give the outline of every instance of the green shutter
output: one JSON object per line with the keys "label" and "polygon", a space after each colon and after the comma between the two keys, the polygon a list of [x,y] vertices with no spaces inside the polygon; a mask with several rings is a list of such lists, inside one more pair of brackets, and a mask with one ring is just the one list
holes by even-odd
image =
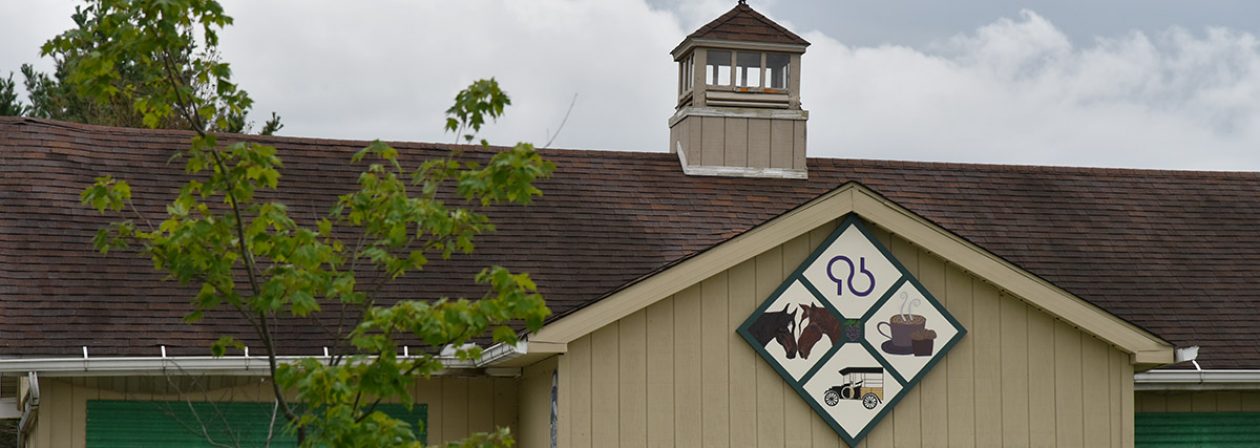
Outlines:
{"label": "green shutter", "polygon": [[[235,402],[142,401],[89,400],[87,404],[86,442],[88,448],[133,447],[137,448],[160,447],[264,446],[270,431],[272,447],[296,447],[295,437],[285,431],[283,416],[276,415],[272,428],[272,403]],[[427,423],[427,405],[415,404],[410,411],[399,404],[380,405],[379,409],[392,417],[403,420],[413,425],[419,422]],[[421,429],[420,439],[427,442],[426,431]]]}
{"label": "green shutter", "polygon": [[1137,447],[1253,447],[1260,446],[1260,412],[1208,412],[1200,413],[1178,412],[1176,413],[1135,413],[1135,441]]}

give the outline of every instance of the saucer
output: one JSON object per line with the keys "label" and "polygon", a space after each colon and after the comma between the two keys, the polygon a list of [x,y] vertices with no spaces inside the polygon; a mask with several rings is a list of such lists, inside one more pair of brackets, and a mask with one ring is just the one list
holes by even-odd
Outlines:
{"label": "saucer", "polygon": [[913,353],[913,349],[911,346],[903,347],[898,346],[894,345],[892,340],[889,340],[880,345],[883,352],[894,355],[909,355]]}

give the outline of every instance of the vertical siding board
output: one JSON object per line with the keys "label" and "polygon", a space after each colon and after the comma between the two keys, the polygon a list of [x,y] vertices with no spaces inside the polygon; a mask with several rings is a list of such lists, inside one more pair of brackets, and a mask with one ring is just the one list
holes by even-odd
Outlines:
{"label": "vertical siding board", "polygon": [[646,310],[640,310],[620,320],[619,324],[620,338],[619,355],[619,366],[620,390],[619,397],[621,424],[619,431],[621,439],[620,444],[621,448],[632,448],[647,447],[647,403],[646,314]]}
{"label": "vertical siding board", "polygon": [[[515,388],[520,399],[512,398],[513,404],[520,406],[518,411],[514,406],[513,415],[519,415],[518,422],[514,422],[514,433],[519,434],[518,439],[519,446],[530,448],[535,447],[548,447],[550,442],[550,397],[551,381],[558,357],[552,357],[524,368]],[[505,418],[499,414],[509,398],[501,396],[502,388],[514,386],[511,378],[502,378],[495,381],[496,395],[496,411],[495,422],[496,426],[503,426]]]}
{"label": "vertical siding board", "polygon": [[1190,394],[1189,400],[1191,403],[1191,412],[1213,412],[1217,410],[1216,395],[1211,392],[1199,392]]}
{"label": "vertical siding board", "polygon": [[1168,412],[1191,412],[1193,409],[1193,401],[1190,395],[1183,391],[1177,391],[1167,393],[1166,410]]}
{"label": "vertical siding board", "polygon": [[647,328],[647,370],[647,442],[650,447],[673,447],[675,440],[674,421],[674,401],[673,314],[673,298],[667,298],[648,307],[646,312]]}
{"label": "vertical siding board", "polygon": [[1055,377],[1055,319],[1038,309],[1032,309],[1028,314],[1027,332],[1028,336],[1028,352],[1035,355],[1029,357],[1028,380],[1029,388],[1029,435],[1032,446],[1045,447],[1056,446]]}
{"label": "vertical siding board", "polygon": [[[52,447],[67,447],[72,446],[71,433],[64,427],[73,421],[71,401],[72,397],[72,386],[68,379],[57,379],[49,382],[49,378],[41,379],[41,395],[41,404],[51,410],[46,415],[51,418],[49,422],[52,429],[47,439]],[[45,387],[49,385],[54,387]]]}
{"label": "vertical siding board", "polygon": [[705,447],[730,447],[730,387],[729,382],[730,366],[728,357],[731,328],[728,324],[727,290],[728,272],[722,272],[703,281],[701,287],[702,304],[701,323],[701,349],[702,399],[704,407],[702,415],[702,439]]}
{"label": "vertical siding board", "polygon": [[1239,391],[1217,391],[1217,411],[1224,412],[1237,412],[1241,410],[1241,395]]}
{"label": "vertical siding board", "polygon": [[1126,355],[1126,362],[1122,363],[1122,368],[1120,376],[1121,380],[1121,406],[1123,447],[1134,447],[1134,411],[1133,366],[1128,360]]}
{"label": "vertical siding board", "polygon": [[748,166],[748,119],[744,118],[727,118],[725,122],[725,153],[724,162],[725,166],[744,167]]}
{"label": "vertical siding board", "polygon": [[675,442],[677,446],[687,446],[696,447],[702,444],[702,415],[703,410],[701,364],[701,301],[699,284],[682,291],[675,296],[674,305],[674,357],[675,379],[674,395],[675,405]]}
{"label": "vertical siding board", "polygon": [[1055,320],[1055,376],[1056,398],[1056,440],[1060,446],[1083,446],[1083,407],[1081,391],[1082,386],[1081,357],[1081,333],[1075,328],[1059,320]]}
{"label": "vertical siding board", "polygon": [[443,408],[439,410],[443,415],[443,433],[448,441],[466,437],[469,433],[468,384],[468,379],[459,377],[449,377],[443,379],[442,395],[443,399]]}
{"label": "vertical siding board", "polygon": [[770,125],[771,129],[770,135],[771,147],[770,163],[772,168],[791,168],[793,161],[793,149],[794,131],[792,121],[784,120],[773,120]]}
{"label": "vertical siding board", "polygon": [[691,117],[686,119],[689,122],[690,126],[686,134],[689,141],[686,147],[686,154],[687,160],[690,165],[700,165],[704,163],[703,156],[702,147],[704,139],[702,134],[704,125],[702,117]]}
{"label": "vertical siding board", "polygon": [[1110,404],[1109,421],[1111,437],[1110,438],[1110,447],[1119,448],[1124,443],[1121,434],[1122,421],[1121,419],[1122,383],[1121,375],[1122,369],[1119,363],[1123,362],[1122,353],[1116,347],[1108,345],[1107,352],[1109,381],[1108,394],[1108,400]]}
{"label": "vertical siding board", "polygon": [[1161,392],[1150,391],[1137,394],[1135,400],[1137,412],[1166,412],[1165,401],[1165,394]]}
{"label": "vertical siding board", "polygon": [[419,380],[417,387],[417,402],[426,404],[428,407],[427,435],[429,444],[440,443],[445,441],[443,430],[443,420],[441,412],[439,412],[442,408],[442,389],[441,387],[442,377],[433,377],[426,380]]}
{"label": "vertical siding board", "polygon": [[797,169],[806,169],[806,121],[793,121],[794,130],[793,155],[792,168]]}
{"label": "vertical siding board", "polygon": [[1245,391],[1240,393],[1240,410],[1244,412],[1260,412],[1260,392],[1254,391]]}
{"label": "vertical siding board", "polygon": [[708,166],[723,165],[724,161],[724,154],[725,138],[726,132],[724,128],[726,118],[714,117],[701,117],[703,121],[702,130],[703,137],[702,144],[702,154],[701,158],[702,164]]}
{"label": "vertical siding board", "polygon": [[[782,378],[764,361],[759,361],[756,368],[757,378],[757,447],[784,447],[785,439],[783,420],[784,416],[783,399],[786,389]],[[756,257],[756,297],[760,300],[765,300],[783,280],[782,265],[782,248],[774,248]]]}
{"label": "vertical siding board", "polygon": [[[87,387],[87,381],[83,378],[76,378],[71,382],[72,416],[72,420],[67,423],[72,434],[71,440],[73,448],[82,448],[86,442],[86,406],[87,400],[99,398],[99,394],[95,394],[96,389]],[[93,386],[95,382],[95,378],[91,378]]]}
{"label": "vertical siding board", "polygon": [[1085,445],[1090,446],[1107,446],[1110,442],[1110,396],[1109,391],[1110,379],[1107,353],[1108,345],[1090,335],[1082,335],[1082,386],[1080,390],[1083,407]]}
{"label": "vertical siding board", "polygon": [[732,447],[755,447],[757,439],[756,434],[757,425],[756,418],[756,371],[758,362],[762,362],[751,348],[734,330],[754,311],[760,300],[755,294],[755,262],[750,260],[742,263],[732,268],[728,277],[728,301],[729,309],[727,342],[729,350],[729,388],[727,392],[730,402],[730,441]]}
{"label": "vertical siding board", "polygon": [[[920,404],[922,424],[921,435],[922,444],[926,447],[948,447],[948,364],[950,356],[947,355],[927,374],[917,387],[921,390],[921,400]],[[918,259],[919,265],[918,279],[946,307],[946,265],[944,260],[925,250],[920,250]]]}
{"label": "vertical siding board", "polygon": [[591,333],[591,360],[592,442],[595,447],[617,447],[620,438],[619,429],[620,420],[619,413],[619,356],[618,352],[619,336],[619,322],[615,322]]}
{"label": "vertical siding board", "polygon": [[973,282],[974,319],[969,336],[974,335],[975,348],[974,369],[974,399],[977,446],[1002,446],[1002,427],[1004,419],[1001,394],[1002,388],[1000,337],[1001,339],[999,293],[992,284],[978,280]]}
{"label": "vertical siding board", "polygon": [[485,376],[468,378],[468,420],[469,434],[483,432],[488,432],[494,430],[494,389],[493,378]]}
{"label": "vertical siding board", "polygon": [[571,391],[569,419],[570,425],[571,446],[576,448],[591,447],[592,443],[591,432],[592,428],[591,349],[591,336],[587,335],[574,341],[569,344],[570,367],[569,384]]}
{"label": "vertical siding board", "polygon": [[[974,369],[974,347],[977,334],[972,330],[947,354],[948,434],[949,446],[975,446],[975,424],[974,391],[975,385],[972,378]],[[945,285],[947,301],[946,307],[964,328],[972,329],[973,294],[973,277],[955,265],[950,264],[947,268]]]}
{"label": "vertical siding board", "polygon": [[[816,418],[815,413],[803,399],[794,391],[789,388],[785,388],[784,397],[784,423],[785,447],[807,447],[812,445],[812,438],[811,421]],[[807,258],[810,252],[810,239],[808,234],[803,234],[787,242],[782,245],[782,263],[781,272],[785,279]]]}
{"label": "vertical siding board", "polygon": [[771,130],[770,121],[766,119],[748,119],[748,166],[756,168],[767,168],[771,166]]}
{"label": "vertical siding board", "polygon": [[[520,433],[522,428],[518,423],[517,416],[518,397],[517,382],[510,378],[493,378],[493,390],[494,396],[493,401],[494,407],[493,424],[495,428],[504,427],[512,428],[513,433]],[[545,384],[546,396],[540,397],[541,401],[533,404],[546,403],[548,408],[550,408],[551,369],[546,369],[545,376]],[[542,430],[549,431],[549,417],[548,422]],[[542,405],[537,407],[542,410]]]}
{"label": "vertical siding board", "polygon": [[[892,409],[895,415],[894,434],[895,447],[916,447],[921,446],[921,431],[922,427],[921,406],[921,388],[916,386],[907,391],[902,392],[902,400]],[[905,266],[911,275],[917,278],[919,271],[918,256],[919,250],[903,238],[894,235],[889,248],[894,256]]]}
{"label": "vertical siding board", "polygon": [[1023,301],[1015,297],[1004,295],[1001,298],[1001,331],[1000,335],[1002,391],[1003,433],[1002,444],[1006,447],[1030,446],[1029,421],[1029,361],[1027,315],[1027,307]]}

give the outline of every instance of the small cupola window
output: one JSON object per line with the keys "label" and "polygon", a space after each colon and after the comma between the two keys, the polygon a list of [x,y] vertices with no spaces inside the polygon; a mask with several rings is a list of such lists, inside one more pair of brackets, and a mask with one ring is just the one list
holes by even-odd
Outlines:
{"label": "small cupola window", "polygon": [[710,49],[707,53],[705,72],[705,84],[714,87],[726,87],[738,92],[752,92],[781,93],[788,89],[791,56],[787,53],[719,50]]}

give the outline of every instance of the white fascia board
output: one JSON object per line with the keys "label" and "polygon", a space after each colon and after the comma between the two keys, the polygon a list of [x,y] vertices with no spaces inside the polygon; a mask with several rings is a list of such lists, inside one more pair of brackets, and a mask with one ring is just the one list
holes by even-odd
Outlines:
{"label": "white fascia board", "polygon": [[[87,358],[14,358],[0,359],[0,374],[9,374],[35,372],[44,377],[101,376],[159,375],[172,374],[203,374],[249,376],[264,376],[269,374],[268,358],[258,356],[226,356],[222,357],[200,356],[179,357],[109,357]],[[438,357],[447,370],[487,368],[527,354],[527,344],[523,341],[512,345],[499,343],[483,350],[481,357],[475,360],[463,360],[453,357]],[[327,361],[332,358],[325,356],[277,356],[277,362],[285,363],[311,358]]]}
{"label": "white fascia board", "polygon": [[1260,390],[1260,370],[1188,370],[1157,369],[1134,374],[1134,390]]}

